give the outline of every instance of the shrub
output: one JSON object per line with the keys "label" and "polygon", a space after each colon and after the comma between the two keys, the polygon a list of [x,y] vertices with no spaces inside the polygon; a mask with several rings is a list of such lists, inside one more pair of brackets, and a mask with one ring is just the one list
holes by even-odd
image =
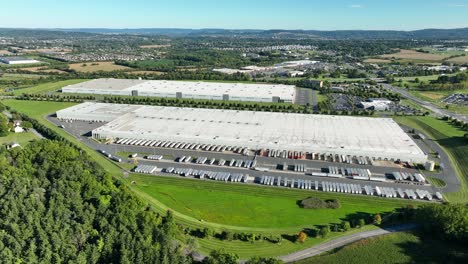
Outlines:
{"label": "shrub", "polygon": [[301,231],[298,235],[297,240],[297,241],[301,243],[305,242],[306,238],[307,240],[307,235],[306,233]]}
{"label": "shrub", "polygon": [[335,199],[331,199],[325,201],[319,198],[313,197],[309,197],[305,199],[304,199],[299,202],[299,204],[301,208],[312,209],[321,209],[325,208],[336,209],[341,207],[339,200]]}

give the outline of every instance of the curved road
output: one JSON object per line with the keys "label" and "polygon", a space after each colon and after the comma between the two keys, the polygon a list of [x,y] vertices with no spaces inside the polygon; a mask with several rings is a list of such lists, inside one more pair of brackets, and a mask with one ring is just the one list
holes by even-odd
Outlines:
{"label": "curved road", "polygon": [[418,226],[415,224],[404,224],[406,225],[401,225],[390,228],[384,229],[380,229],[352,234],[347,236],[341,237],[319,245],[300,251],[284,256],[277,257],[287,263],[301,260],[315,256],[326,252],[363,239],[379,236],[395,232],[410,230],[415,228]]}
{"label": "curved road", "polygon": [[413,101],[414,102],[428,109],[434,113],[437,117],[449,116],[455,119],[460,120],[466,122],[468,122],[468,116],[451,112],[441,108],[434,104],[421,99],[413,95],[404,89],[390,85],[391,84],[381,83],[383,87],[384,88],[393,92],[400,94],[401,96]]}

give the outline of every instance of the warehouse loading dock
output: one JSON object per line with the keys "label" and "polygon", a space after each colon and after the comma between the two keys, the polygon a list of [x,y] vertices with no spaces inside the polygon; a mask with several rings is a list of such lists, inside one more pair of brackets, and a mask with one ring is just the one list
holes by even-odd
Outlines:
{"label": "warehouse loading dock", "polygon": [[209,109],[166,107],[92,103],[85,103],[56,112],[57,118],[90,121],[106,119],[100,116],[110,112],[114,114],[115,119],[104,125],[93,130],[92,134],[95,139],[112,140],[117,141],[121,139],[148,141],[162,141],[178,143],[208,145],[216,150],[216,146],[228,146],[255,150],[266,149],[286,150],[298,155],[302,153],[319,153],[325,156],[344,157],[371,157],[377,159],[399,160],[423,163],[427,160],[427,156],[415,143],[391,118],[377,118],[313,115]]}

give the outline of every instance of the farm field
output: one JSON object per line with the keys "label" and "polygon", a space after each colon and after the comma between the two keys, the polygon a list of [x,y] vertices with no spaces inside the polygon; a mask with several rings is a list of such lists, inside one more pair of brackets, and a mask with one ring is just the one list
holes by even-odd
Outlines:
{"label": "farm field", "polygon": [[413,60],[430,61],[441,61],[448,57],[449,56],[439,54],[435,54],[419,52],[414,50],[406,50],[402,49],[395,53],[391,54],[386,54],[379,56],[382,58],[388,59],[392,59]]}
{"label": "farm field", "polygon": [[29,132],[25,132],[21,133],[12,133],[4,137],[0,137],[0,145],[13,143],[17,143],[21,145],[21,146],[25,146],[26,145],[33,140],[38,139],[38,138],[35,133]]}
{"label": "farm field", "polygon": [[39,85],[27,88],[19,89],[14,90],[14,95],[20,95],[24,93],[45,93],[52,92],[58,90],[64,86],[78,83],[86,81],[86,79],[70,79],[72,80],[68,80],[55,82],[40,84]]}
{"label": "farm field", "polygon": [[468,164],[468,139],[464,137],[465,132],[458,128],[453,126],[446,121],[436,119],[432,117],[426,116],[424,117],[394,117],[395,121],[402,124],[422,131],[439,144],[448,154],[456,170],[461,182],[461,188],[458,192],[452,193],[444,193],[445,197],[451,202],[460,203],[464,203],[468,202],[468,166],[465,164]]}
{"label": "farm field", "polygon": [[27,71],[34,73],[65,73],[67,72],[55,69],[49,69],[43,67],[43,66],[39,66],[37,67],[33,67],[23,68],[20,70]]}
{"label": "farm field", "polygon": [[371,58],[364,60],[365,63],[390,63],[391,61],[387,59]]}
{"label": "farm field", "polygon": [[445,241],[422,237],[417,234],[410,232],[399,232],[378,237],[366,239],[352,243],[334,251],[325,253],[321,255],[300,261],[294,263],[299,264],[344,263],[356,264],[367,263],[466,263],[468,260],[468,254],[463,246],[449,243]]}
{"label": "farm field", "polygon": [[[453,58],[447,59],[448,62],[464,64],[468,63],[468,55],[464,55],[466,56],[461,56]],[[468,54],[468,52],[464,53],[467,54]]]}
{"label": "farm field", "polygon": [[[74,70],[78,72],[88,72],[107,71],[122,71],[131,70],[131,68],[124,66],[114,64],[114,62],[88,62],[84,63],[74,63],[69,65],[70,69]],[[85,65],[87,66],[82,66]]]}

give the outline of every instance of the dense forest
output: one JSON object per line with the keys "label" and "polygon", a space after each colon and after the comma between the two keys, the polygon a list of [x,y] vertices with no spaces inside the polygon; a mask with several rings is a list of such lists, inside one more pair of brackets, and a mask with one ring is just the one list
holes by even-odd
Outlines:
{"label": "dense forest", "polygon": [[33,142],[23,149],[19,148],[7,150],[3,147],[0,151],[0,214],[0,258],[2,263],[188,263],[192,261],[181,254],[180,246],[175,243],[173,238],[176,227],[171,218],[158,215],[130,193],[125,186],[113,181],[111,177],[79,150],[63,142],[44,140]]}

